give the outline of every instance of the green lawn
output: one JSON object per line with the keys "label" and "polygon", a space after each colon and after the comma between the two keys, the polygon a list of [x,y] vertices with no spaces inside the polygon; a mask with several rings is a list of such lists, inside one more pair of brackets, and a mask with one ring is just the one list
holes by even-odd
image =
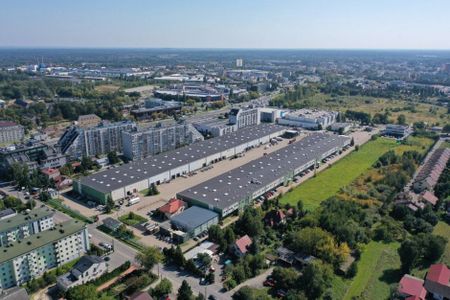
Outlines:
{"label": "green lawn", "polygon": [[357,274],[350,283],[343,299],[345,300],[349,300],[356,296],[363,295],[363,299],[389,299],[390,293],[390,286],[397,283],[400,278],[399,268],[400,266],[400,260],[397,251],[399,244],[395,243],[386,244],[381,242],[375,242],[373,241],[366,245],[364,250],[358,263],[358,272]]}
{"label": "green lawn", "polygon": [[442,236],[446,238],[448,240],[445,251],[440,261],[446,264],[446,265],[450,265],[450,225],[442,221],[441,221],[434,227],[433,234]]}
{"label": "green lawn", "polygon": [[135,226],[135,225],[143,223],[147,221],[147,219],[139,215],[133,213],[129,214],[131,213],[124,215],[119,217],[119,220],[124,223],[130,226]]}
{"label": "green lawn", "polygon": [[395,148],[398,144],[392,139],[379,138],[374,141],[370,141],[361,147],[359,151],[355,151],[339,161],[328,169],[318,173],[316,177],[310,179],[303,183],[292,191],[287,193],[281,198],[280,203],[285,203],[296,204],[300,198],[303,200],[306,209],[312,210],[318,207],[321,202],[332,196],[336,195],[341,188],[348,185],[365,171],[371,167],[377,160],[380,156],[389,150]]}

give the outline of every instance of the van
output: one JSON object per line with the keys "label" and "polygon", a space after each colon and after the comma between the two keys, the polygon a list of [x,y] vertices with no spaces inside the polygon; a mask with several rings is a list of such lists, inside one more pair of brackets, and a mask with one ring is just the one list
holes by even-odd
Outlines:
{"label": "van", "polygon": [[140,202],[140,198],[138,197],[135,197],[131,198],[128,202],[128,206],[131,206]]}

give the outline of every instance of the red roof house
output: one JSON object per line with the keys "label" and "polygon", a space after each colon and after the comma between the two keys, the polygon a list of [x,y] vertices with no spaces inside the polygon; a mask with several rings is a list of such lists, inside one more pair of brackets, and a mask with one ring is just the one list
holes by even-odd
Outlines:
{"label": "red roof house", "polygon": [[265,215],[264,220],[264,221],[267,225],[272,227],[275,226],[282,224],[286,222],[286,214],[281,210],[272,210]]}
{"label": "red roof house", "polygon": [[47,169],[42,169],[41,172],[43,174],[50,179],[57,180],[60,176],[60,171],[58,169],[50,168],[45,168]]}
{"label": "red roof house", "polygon": [[168,218],[183,211],[187,206],[187,204],[183,201],[179,199],[174,198],[170,200],[169,201],[169,202],[159,208],[158,211],[162,213]]}
{"label": "red roof house", "polygon": [[438,200],[438,199],[434,194],[429,191],[425,191],[421,196],[422,201],[426,202],[434,206],[435,206]]}
{"label": "red roof house", "polygon": [[405,274],[400,281],[398,289],[398,293],[405,298],[413,296],[417,297],[422,300],[424,300],[426,296],[427,292],[425,288],[424,287],[424,281],[408,274]]}
{"label": "red roof house", "polygon": [[450,299],[450,271],[448,267],[444,264],[433,264],[429,269],[425,281],[425,286],[426,290],[432,294],[435,299],[441,299],[445,298]]}
{"label": "red roof house", "polygon": [[247,235],[246,235],[236,240],[233,246],[233,249],[236,256],[241,257],[245,255],[248,251],[248,247],[252,244],[252,242],[251,238]]}

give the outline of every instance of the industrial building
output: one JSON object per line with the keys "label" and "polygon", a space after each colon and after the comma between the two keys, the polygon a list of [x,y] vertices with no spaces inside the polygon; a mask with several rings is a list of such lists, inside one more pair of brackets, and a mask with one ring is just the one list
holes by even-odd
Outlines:
{"label": "industrial building", "polygon": [[282,118],[278,119],[278,124],[309,129],[324,129],[336,122],[338,114],[337,112],[323,111],[319,110],[302,109],[285,114]]}
{"label": "industrial building", "polygon": [[385,135],[391,136],[399,138],[405,138],[411,134],[412,132],[411,128],[407,125],[388,124],[385,129],[384,132]]}
{"label": "industrial building", "polygon": [[166,101],[155,98],[145,100],[145,106],[137,109],[131,110],[131,114],[139,120],[147,119],[151,119],[155,113],[163,113],[168,115],[172,115],[181,111],[182,106],[180,102],[176,101]]}
{"label": "industrial building", "polygon": [[314,166],[325,158],[334,153],[338,152],[344,147],[350,144],[351,139],[347,137],[322,133],[314,133],[307,136],[298,142],[291,144],[284,148],[216,177],[191,188],[185,190],[177,194],[177,198],[181,199],[189,204],[206,208],[217,212],[222,218],[237,210],[241,210],[246,206],[252,204],[254,199],[275,188],[292,180],[294,176]]}
{"label": "industrial building", "polygon": [[76,220],[71,220],[54,226],[49,229],[30,236],[22,240],[0,247],[0,290],[22,285],[32,279],[41,276],[48,270],[65,264],[81,256],[90,249],[87,229],[85,224]]}
{"label": "industrial building", "polygon": [[153,127],[138,131],[122,132],[122,136],[123,152],[124,156],[131,160],[142,159],[154,155],[172,150],[203,140],[203,136],[190,124],[177,124],[177,125],[161,127]]}
{"label": "industrial building", "polygon": [[171,217],[170,221],[173,227],[186,233],[188,238],[195,237],[207,230],[210,226],[218,224],[219,220],[218,214],[210,210],[194,206],[187,209],[181,213]]}
{"label": "industrial building", "polygon": [[261,125],[245,128],[240,130],[223,136],[203,141],[158,155],[139,160],[89,176],[85,177],[78,181],[74,182],[74,190],[86,197],[101,203],[105,203],[109,196],[113,201],[125,198],[128,195],[148,188],[153,184],[158,184],[169,181],[177,177],[197,170],[211,164],[244,152],[251,148],[268,142],[274,137],[280,136],[285,132],[286,128],[281,126],[270,124],[259,124]]}

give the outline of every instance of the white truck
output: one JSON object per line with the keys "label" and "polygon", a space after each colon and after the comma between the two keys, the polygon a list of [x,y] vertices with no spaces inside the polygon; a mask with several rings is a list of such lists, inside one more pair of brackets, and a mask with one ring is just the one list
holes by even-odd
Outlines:
{"label": "white truck", "polygon": [[129,198],[128,205],[129,206],[131,206],[140,202],[140,198],[138,197],[134,197],[130,199]]}

